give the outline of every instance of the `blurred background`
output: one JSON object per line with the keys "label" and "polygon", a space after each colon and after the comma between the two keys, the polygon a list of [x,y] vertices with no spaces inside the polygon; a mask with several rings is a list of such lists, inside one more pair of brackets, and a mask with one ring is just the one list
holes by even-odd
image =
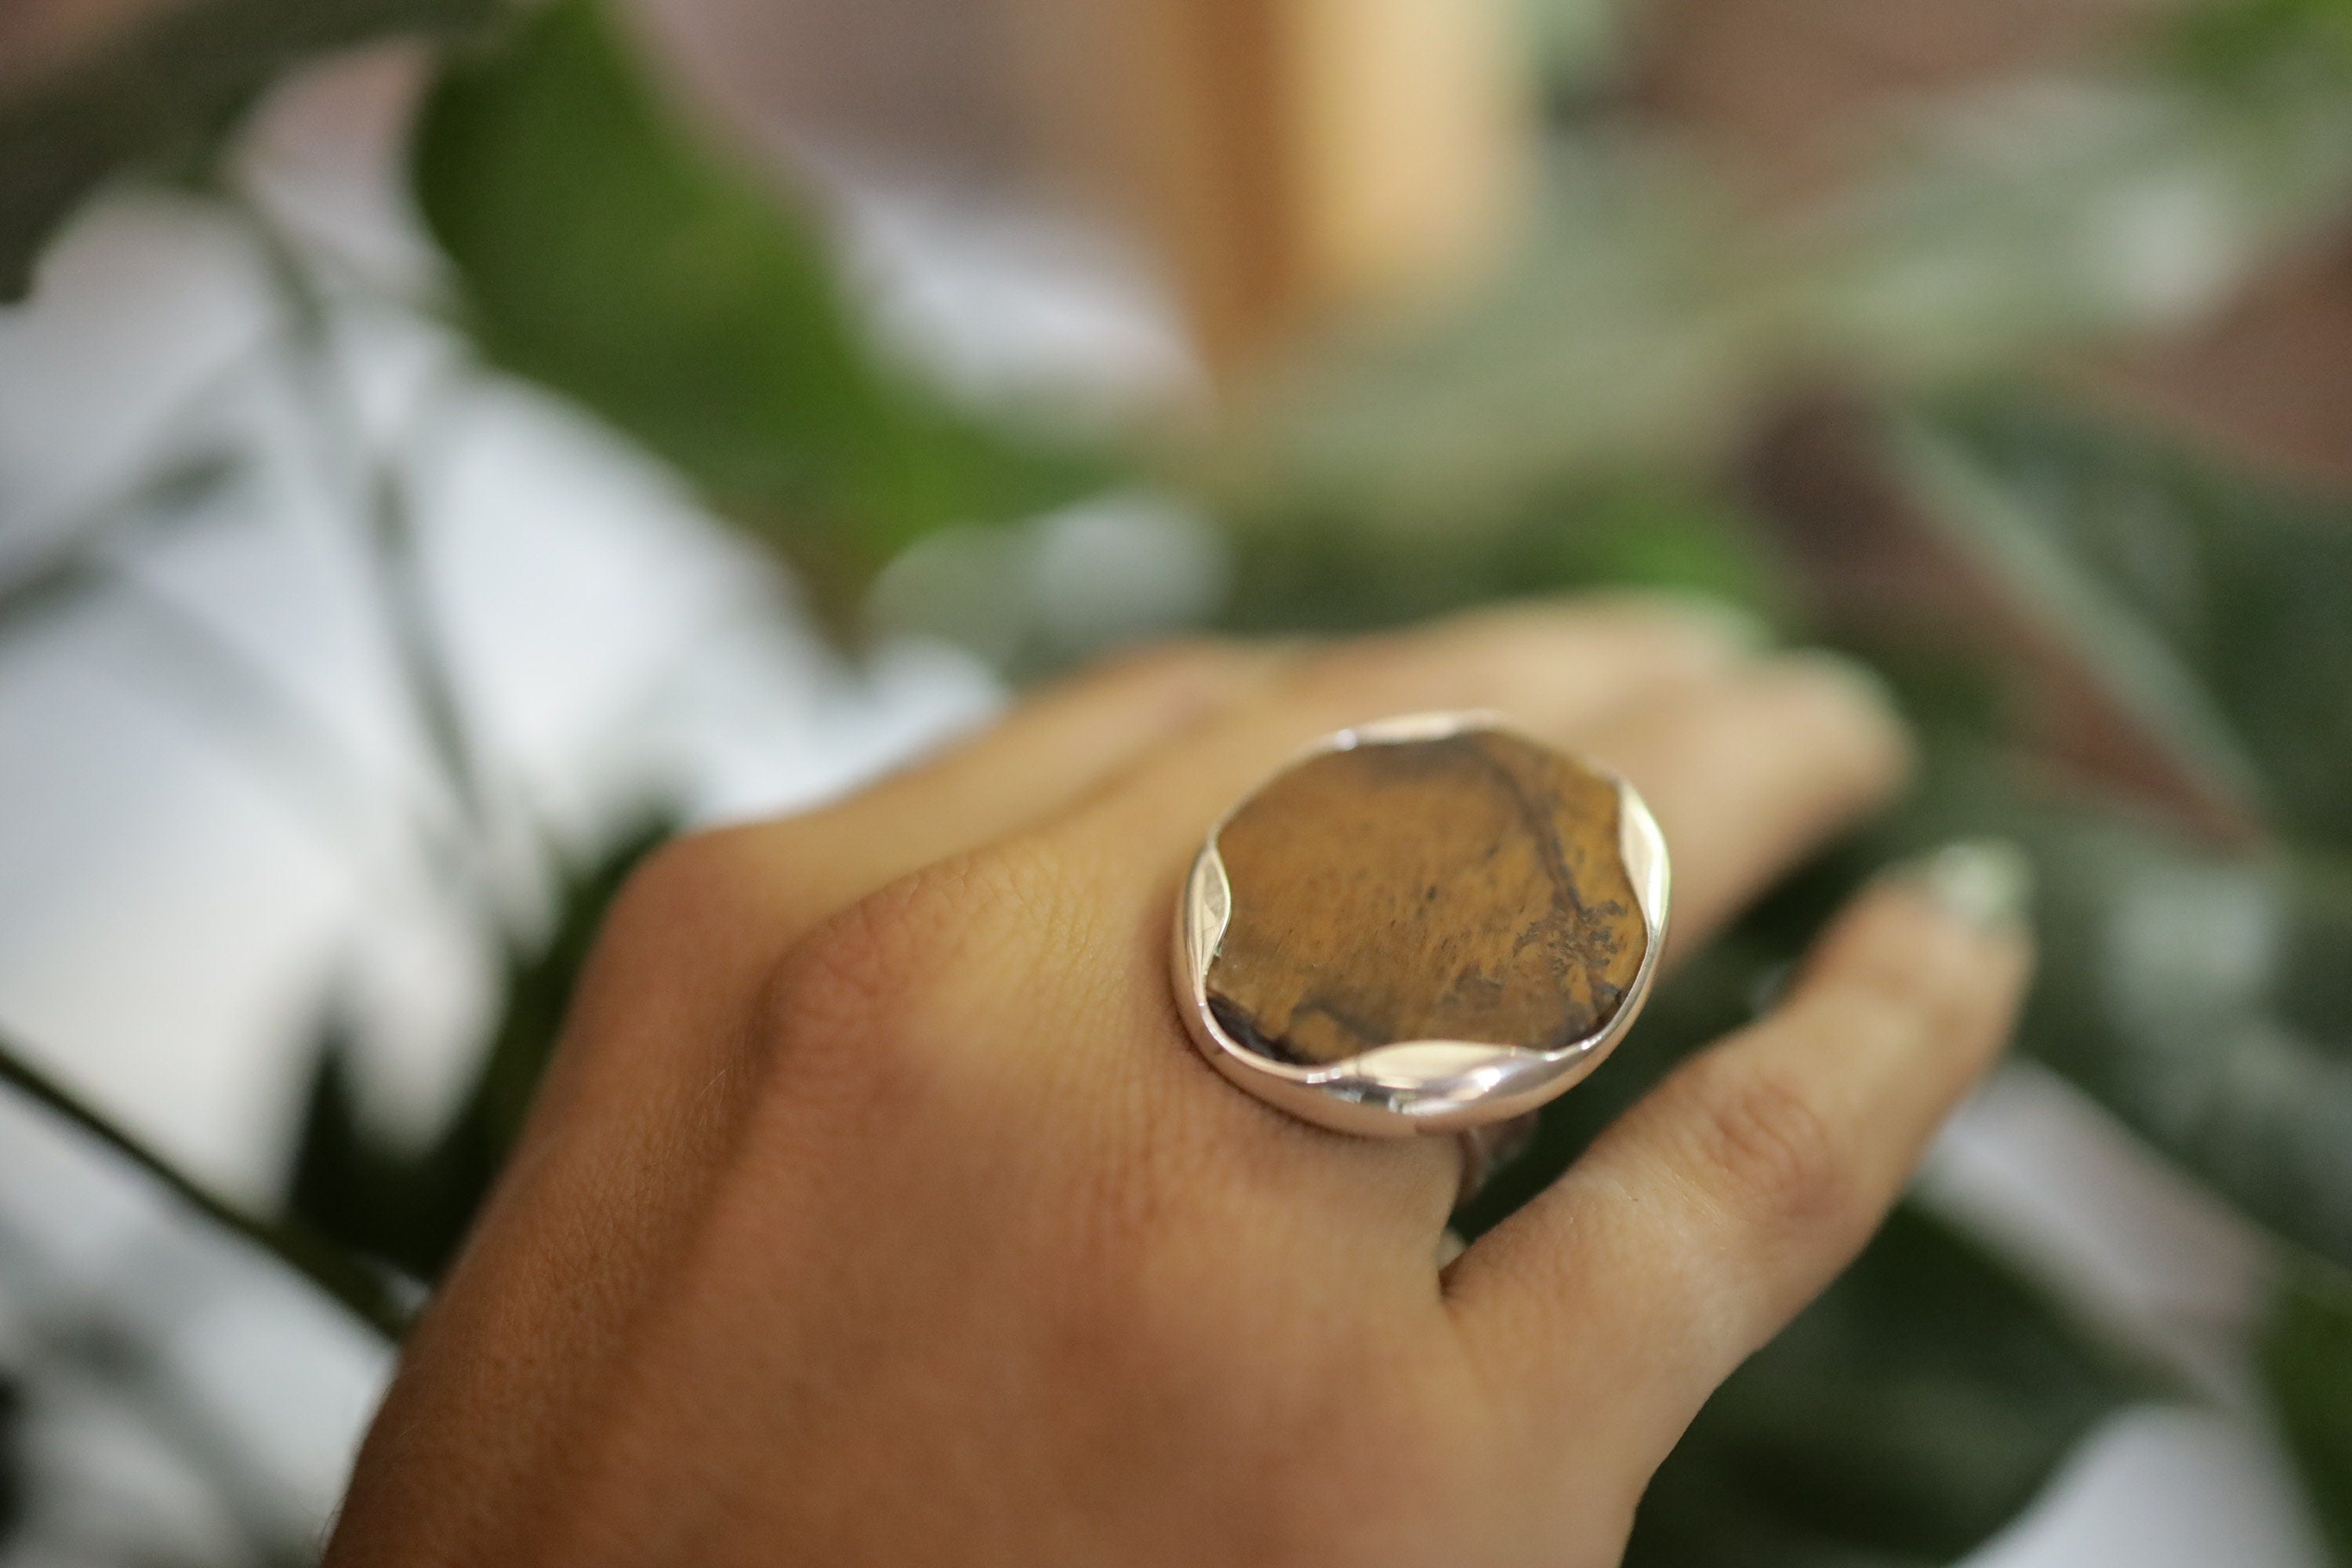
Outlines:
{"label": "blurred background", "polygon": [[1638,1568],[2352,1567],[2352,12],[2348,0],[8,0],[0,6],[0,1562],[173,1566],[310,1563],[402,1325],[453,1249],[518,1124],[601,903],[646,847],[681,827],[808,806],[987,718],[1024,687],[1120,645],[1187,629],[1339,633],[1507,596],[1626,583],[1714,595],[1886,672],[1931,758],[1916,798],[1788,883],[1658,1001],[1611,1069],[1549,1111],[1538,1152],[1465,1218],[1492,1224],[1686,1049],[1746,1016],[1843,891],[1894,853],[1966,831],[2019,837],[2042,864],[2044,970],[2015,1061],[1944,1137],[1913,1197],[1848,1276],[1721,1392],[1658,1479],[1631,1551]]}

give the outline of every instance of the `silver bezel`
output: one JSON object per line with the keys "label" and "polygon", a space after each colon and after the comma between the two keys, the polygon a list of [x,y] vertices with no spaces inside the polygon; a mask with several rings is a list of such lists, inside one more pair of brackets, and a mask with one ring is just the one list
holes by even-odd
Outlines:
{"label": "silver bezel", "polygon": [[[1342,1131],[1375,1138],[1450,1133],[1522,1115],[1559,1096],[1600,1065],[1633,1026],[1646,999],[1665,942],[1670,879],[1667,849],[1656,822],[1634,788],[1612,771],[1578,756],[1579,763],[1614,784],[1620,800],[1621,852],[1646,926],[1645,952],[1624,1003],[1603,1029],[1551,1052],[1484,1043],[1437,1040],[1400,1042],[1338,1062],[1310,1067],[1283,1062],[1252,1050],[1222,1029],[1207,1003],[1207,973],[1231,918],[1230,889],[1217,837],[1248,796],[1213,826],[1180,895],[1174,937],[1174,979],[1184,1018],[1200,1049],[1219,1070],[1247,1091],[1304,1120]],[[1369,745],[1412,743],[1474,731],[1502,731],[1549,747],[1496,713],[1454,711],[1402,716],[1338,731],[1299,753],[1284,770],[1321,755]]]}

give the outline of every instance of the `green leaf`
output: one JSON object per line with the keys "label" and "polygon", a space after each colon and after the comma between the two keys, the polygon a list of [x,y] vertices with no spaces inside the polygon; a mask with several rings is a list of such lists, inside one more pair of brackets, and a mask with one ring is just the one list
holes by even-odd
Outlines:
{"label": "green leaf", "polygon": [[267,1220],[249,1215],[214,1194],[80,1098],[33,1066],[29,1058],[8,1041],[0,1040],[0,1087],[32,1100],[144,1173],[204,1220],[236,1237],[315,1286],[363,1324],[393,1339],[405,1327],[406,1313],[385,1279],[298,1220]]}
{"label": "green leaf", "polygon": [[2352,909],[2343,868],[2306,861],[2300,868],[2209,854],[2119,824],[2078,823],[2038,838],[2045,885],[2040,918],[2045,963],[2021,1032],[2024,1043],[2259,1222],[2341,1264],[2352,1265],[2352,1008],[2343,955],[2352,949]]}
{"label": "green leaf", "polygon": [[206,449],[172,459],[136,479],[119,499],[93,510],[79,524],[62,531],[61,542],[0,583],[0,647],[22,628],[62,612],[110,584],[110,563],[129,546],[209,519],[214,504],[247,476],[248,463],[242,455],[222,449]]}
{"label": "green leaf", "polygon": [[26,1495],[29,1467],[23,1442],[26,1411],[24,1389],[15,1376],[0,1376],[0,1545],[10,1541],[26,1512]]}
{"label": "green leaf", "polygon": [[509,952],[501,1013],[478,1079],[449,1125],[421,1152],[397,1149],[370,1129],[358,1110],[350,1078],[348,1031],[333,1018],[323,1031],[288,1201],[289,1214],[348,1247],[396,1264],[421,1279],[434,1280],[450,1260],[520,1132],[540,1077],[554,1050],[571,995],[605,910],[635,864],[675,828],[664,818],[621,836],[608,851],[566,878],[551,932],[543,942]]}
{"label": "green leaf", "polygon": [[2153,1143],[2271,1229],[2340,1264],[2352,1265],[2352,815],[2341,788],[2352,754],[2352,509],[2286,492],[2152,436],[2011,388],[1937,411],[1933,443],[1896,442],[1893,470],[1915,510],[1964,544],[2002,603],[2022,609],[2014,640],[2040,645],[2039,662],[2010,678],[2036,695],[2069,691],[2077,712],[2102,712],[2111,738],[2130,732],[2136,772],[2216,781],[2268,813],[2257,843],[2222,849],[2136,820],[2115,801],[2052,787],[1998,753],[1999,728],[1946,711],[1926,715],[1946,736],[1924,772],[1929,790],[1911,814],[1913,834],[2007,833],[2029,839],[2043,869],[2042,962],[2020,1038]]}
{"label": "green leaf", "polygon": [[852,579],[908,541],[940,524],[1003,519],[1067,498],[1089,474],[1082,466],[971,421],[877,360],[846,304],[830,257],[813,221],[690,134],[655,89],[603,0],[558,0],[488,50],[452,63],[431,95],[416,133],[413,176],[424,214],[453,265],[478,344],[494,362],[578,400],[686,471],[730,514],[781,539],[807,567]]}
{"label": "green leaf", "polygon": [[2278,1424],[2296,1463],[2336,1564],[2352,1568],[2352,1276],[2320,1266],[2306,1265],[2293,1270],[2276,1298],[2262,1342],[2262,1371]]}
{"label": "green leaf", "polygon": [[2231,93],[2272,94],[2314,78],[2338,84],[2352,71],[2352,6],[2344,0],[2210,0],[2189,7],[2158,34],[2159,56],[2187,78]]}
{"label": "green leaf", "polygon": [[[2263,771],[2210,686],[2093,561],[2070,546],[2057,520],[1927,427],[1898,426],[1890,443],[1892,467],[1912,504],[1871,520],[1885,533],[1909,533],[1941,547],[1940,575],[1963,584],[1961,604],[1989,625],[1965,636],[1965,651],[2007,687],[2016,738],[2095,776],[2103,787],[2137,795],[2217,834],[2234,831],[2242,839],[2261,810],[2269,786]],[[1895,621],[1879,628],[1881,642],[1898,643],[1912,632]],[[1936,588],[1914,582],[1895,590],[1931,600]],[[2146,531],[2142,545],[2161,548]]]}
{"label": "green leaf", "polygon": [[2034,920],[2041,959],[2018,1032],[2018,1047],[2056,1068],[2159,1152],[2263,1226],[2342,1265],[2352,1262],[2352,865],[2312,850],[2298,858],[2216,850],[2053,784],[1982,740],[1930,725],[1918,796],[1873,835],[1875,858],[1960,837],[2000,834],[2025,844],[2041,875]]}
{"label": "green leaf", "polygon": [[1520,513],[1484,527],[1452,530],[1373,527],[1346,510],[1302,505],[1283,513],[1249,517],[1233,528],[1234,586],[1222,619],[1235,630],[1282,634],[1354,632],[1423,619],[1495,599],[1606,587],[1633,587],[1701,595],[1769,614],[1783,610],[1788,588],[1756,542],[1752,522],[1739,505],[1706,487],[1661,474],[1627,473],[1589,480],[1540,498]]}
{"label": "green leaf", "polygon": [[184,0],[162,7],[108,47],[65,74],[0,105],[0,304],[22,299],[30,288],[35,262],[47,238],[90,191],[126,168],[186,167],[205,158],[257,97],[286,70],[311,58],[389,35],[419,32],[454,38],[481,26],[503,9],[504,0]]}
{"label": "green leaf", "polygon": [[2204,456],[2173,436],[2014,387],[1945,404],[1933,422],[2010,509],[2161,647],[2229,731],[2229,745],[2253,762],[2275,826],[2284,836],[2352,849],[2352,505]]}

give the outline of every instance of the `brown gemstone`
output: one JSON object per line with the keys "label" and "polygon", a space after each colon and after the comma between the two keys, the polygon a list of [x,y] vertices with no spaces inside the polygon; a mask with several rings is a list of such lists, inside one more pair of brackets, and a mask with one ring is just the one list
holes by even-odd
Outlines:
{"label": "brown gemstone", "polygon": [[1565,756],[1502,731],[1474,731],[1433,741],[1368,744],[1316,757],[1276,778],[1224,824],[1215,841],[1232,889],[1231,920],[1206,976],[1211,1006],[1224,1030],[1268,1057],[1301,1063],[1330,1063],[1389,1043],[1438,1039],[1557,1048],[1594,1033],[1618,1013],[1647,948],[1645,922],[1621,855],[1617,788]]}

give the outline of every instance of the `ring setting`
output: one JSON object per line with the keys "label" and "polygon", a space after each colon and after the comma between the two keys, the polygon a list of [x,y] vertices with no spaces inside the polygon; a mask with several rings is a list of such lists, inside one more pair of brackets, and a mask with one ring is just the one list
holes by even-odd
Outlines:
{"label": "ring setting", "polygon": [[1482,1167],[1503,1131],[1595,1069],[1635,1021],[1654,980],[1666,930],[1670,868],[1663,835],[1636,791],[1615,773],[1524,734],[1495,713],[1454,711],[1391,718],[1328,735],[1253,792],[1211,829],[1181,889],[1174,932],[1174,982],[1181,1010],[1198,1047],[1223,1074],[1251,1094],[1311,1123],[1361,1136],[1461,1135],[1472,1164]]}

